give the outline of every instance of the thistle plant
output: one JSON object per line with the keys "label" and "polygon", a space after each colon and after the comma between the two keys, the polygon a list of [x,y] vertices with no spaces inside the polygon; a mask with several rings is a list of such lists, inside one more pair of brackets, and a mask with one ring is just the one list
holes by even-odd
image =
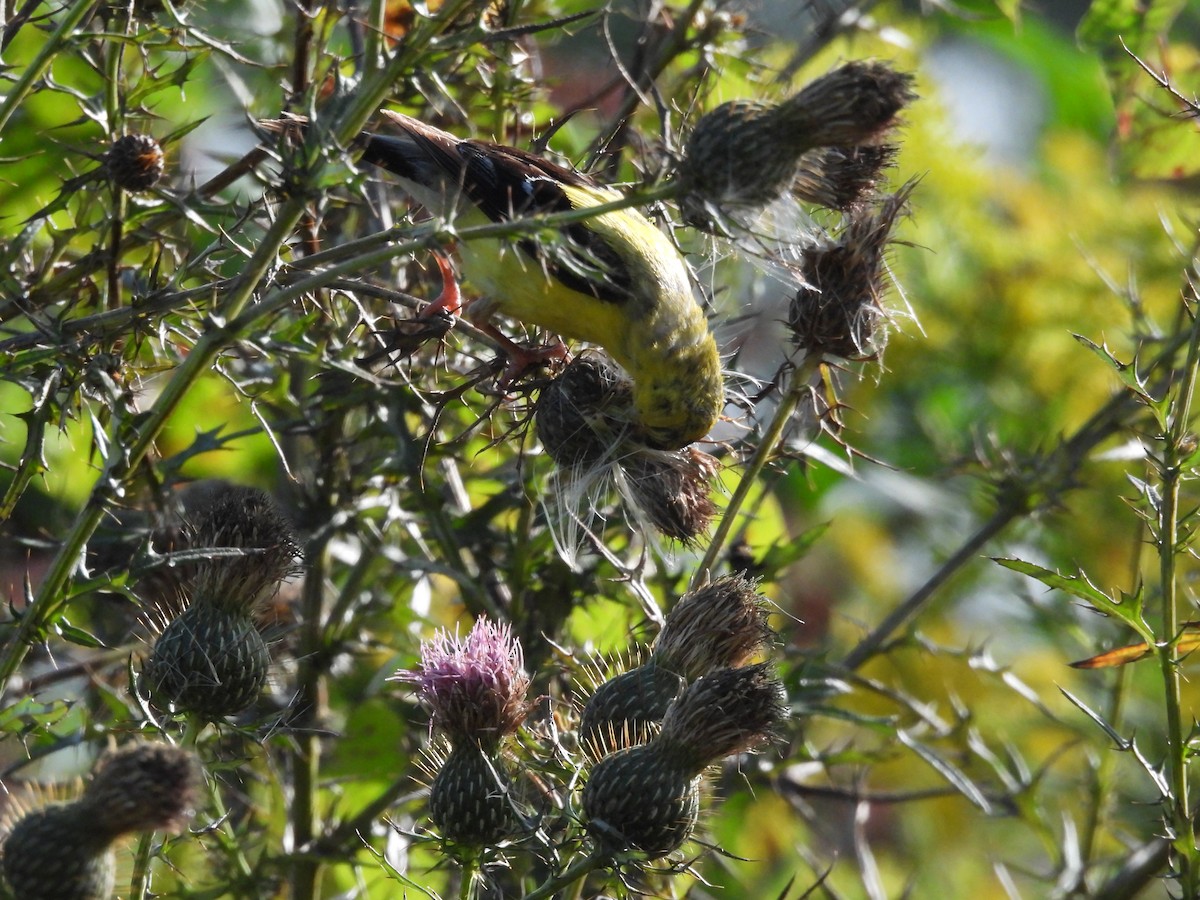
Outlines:
{"label": "thistle plant", "polygon": [[[501,897],[1056,896],[1111,900],[1149,891],[1199,893],[1190,676],[1197,641],[1189,604],[1195,509],[1195,230],[1171,194],[1195,182],[1193,36],[1167,26],[1181,4],[1092,3],[1075,40],[1038,12],[984,0],[987,30],[938,4],[824,4],[731,4],[716,0],[583,7],[457,0],[326,6],[229,4],[5,4],[0,52],[0,772],[52,774],[97,737],[181,741],[206,765],[201,823],[186,841],[133,829],[132,871],[117,842],[114,894],[130,897]],[[82,832],[122,805],[115,796],[33,816],[10,837],[3,866],[26,893],[108,893],[113,824]],[[1012,166],[957,143],[953,57],[965,47],[973,76],[982,57],[1023,71],[971,94],[1019,141],[1024,111],[1037,128]],[[409,151],[423,129],[465,176],[413,202]],[[259,485],[285,500],[292,527],[256,492],[237,490],[194,504],[176,533],[176,504],[215,478]],[[433,718],[433,730],[385,685],[400,659]],[[700,416],[653,426],[654,383]],[[639,664],[595,689],[588,662],[625,653]],[[644,312],[665,299],[643,289],[665,276],[672,305],[664,343]],[[669,340],[679,334],[704,343],[704,366],[677,364]],[[479,622],[467,637],[420,642],[431,623]],[[285,140],[254,124],[289,117],[309,124]],[[275,592],[296,567],[303,534],[305,577]],[[992,96],[1041,86],[1002,108]]]}
{"label": "thistle plant", "polygon": [[594,758],[649,740],[668,709],[688,684],[715,670],[742,667],[765,647],[774,634],[767,621],[767,601],[743,575],[728,575],[683,596],[671,609],[645,662],[600,684],[585,703],[578,728],[579,741]]}
{"label": "thistle plant", "polygon": [[737,219],[794,190],[800,199],[837,209],[849,208],[865,195],[895,152],[881,137],[894,125],[898,114],[915,99],[911,76],[881,62],[850,62],[812,81],[802,90],[777,104],[759,100],[736,100],[720,105],[700,119],[691,133],[677,173],[685,220],[705,230],[722,231],[724,220]]}
{"label": "thistle plant", "polygon": [[480,618],[463,639],[442,631],[423,645],[418,668],[398,671],[392,679],[412,684],[431,715],[430,728],[443,734],[450,741],[450,752],[440,764],[429,791],[429,814],[444,840],[474,853],[520,833],[523,821],[513,794],[511,766],[502,749],[503,742],[518,731],[530,710],[526,698],[530,678],[524,669],[522,650],[508,627]]}
{"label": "thistle plant", "polygon": [[115,184],[125,190],[136,192],[150,190],[164,174],[164,155],[161,147],[153,137],[145,134],[129,134],[115,140],[105,155],[105,163],[109,176]]}
{"label": "thistle plant", "polygon": [[102,758],[79,800],[36,808],[18,819],[0,843],[5,881],[17,900],[105,900],[112,895],[116,865],[114,843],[128,834],[153,831],[179,833],[191,818],[201,777],[199,765],[191,751],[164,744],[146,742],[128,745]]}
{"label": "thistle plant", "polygon": [[697,679],[680,693],[665,710],[660,731],[646,742],[603,756],[588,775],[581,800],[589,834],[604,853],[615,855],[636,850],[652,860],[675,852],[691,835],[698,819],[701,772],[717,761],[747,749],[766,739],[783,717],[783,689],[772,673],[772,666],[766,663],[748,667],[719,669]]}
{"label": "thistle plant", "polygon": [[155,706],[215,721],[239,713],[253,703],[265,685],[271,661],[270,652],[255,620],[255,614],[287,575],[294,573],[299,550],[292,529],[269,495],[262,490],[224,486],[203,501],[186,528],[188,542],[195,548],[204,548],[213,554],[192,568],[179,585],[184,607],[158,634],[138,685]]}

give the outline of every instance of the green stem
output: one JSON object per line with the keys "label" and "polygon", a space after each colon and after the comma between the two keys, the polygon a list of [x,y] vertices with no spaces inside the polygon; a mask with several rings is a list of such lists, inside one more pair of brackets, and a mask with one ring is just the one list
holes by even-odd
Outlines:
{"label": "green stem", "polygon": [[140,835],[134,858],[134,866],[130,886],[129,900],[145,900],[149,886],[150,856],[152,845],[152,833],[147,832]]}
{"label": "green stem", "polygon": [[812,391],[809,382],[810,376],[819,369],[820,360],[806,358],[793,374],[789,388],[782,398],[768,427],[750,460],[743,470],[739,482],[723,512],[717,528],[693,577],[690,587],[695,590],[708,582],[717,557],[731,534],[739,513],[757,482],[760,475],[773,456],[788,425],[805,395]]}
{"label": "green stem", "polygon": [[1180,488],[1185,472],[1183,467],[1194,438],[1190,433],[1192,407],[1200,358],[1200,317],[1192,325],[1187,360],[1183,370],[1176,399],[1172,405],[1159,469],[1162,480],[1161,498],[1159,503],[1157,543],[1161,597],[1161,622],[1159,636],[1158,658],[1164,686],[1164,703],[1167,721],[1168,775],[1172,793],[1169,820],[1180,865],[1179,877],[1185,896],[1194,897],[1200,892],[1200,851],[1197,847],[1191,809],[1188,774],[1188,738],[1183,717],[1178,647],[1181,636],[1180,600],[1176,567],[1179,546]]}
{"label": "green stem", "polygon": [[248,885],[253,881],[254,873],[242,849],[240,840],[234,831],[215,776],[207,779],[211,804],[219,824],[214,833],[223,850],[233,859],[237,871]]}
{"label": "green stem", "polygon": [[604,865],[611,856],[597,848],[579,859],[560,874],[549,879],[537,888],[524,896],[524,900],[546,900],[563,888],[585,879],[588,874]]}
{"label": "green stem", "polygon": [[473,900],[476,894],[476,889],[477,883],[475,875],[477,870],[477,859],[473,856],[463,861],[460,875],[459,900]]}
{"label": "green stem", "polygon": [[[295,730],[294,776],[293,799],[289,813],[295,846],[309,846],[318,832],[318,793],[320,781],[321,741],[318,726],[325,715],[322,681],[326,670],[324,597],[326,573],[325,561],[325,538],[319,537],[304,548],[309,570],[306,575],[302,603],[301,668],[299,672],[295,705],[299,712],[292,724]],[[318,896],[322,866],[321,860],[314,856],[302,856],[295,859],[291,877],[293,900],[313,900]]]}
{"label": "green stem", "polygon": [[0,133],[4,129],[13,114],[33,88],[36,82],[43,76],[57,56],[61,48],[71,37],[79,25],[96,6],[95,0],[78,0],[67,10],[58,26],[45,41],[33,60],[0,102]]}
{"label": "green stem", "polygon": [[275,221],[205,331],[132,434],[123,434],[119,423],[107,445],[112,449],[88,500],[54,558],[33,601],[24,612],[0,659],[0,688],[7,684],[33,645],[41,640],[48,625],[67,603],[66,590],[71,577],[82,558],[86,543],[98,526],[110,504],[120,497],[165,425],[195,382],[210,369],[213,359],[266,312],[259,303],[248,320],[239,319],[266,273],[275,265],[278,251],[303,215],[306,203],[297,197],[282,206]]}

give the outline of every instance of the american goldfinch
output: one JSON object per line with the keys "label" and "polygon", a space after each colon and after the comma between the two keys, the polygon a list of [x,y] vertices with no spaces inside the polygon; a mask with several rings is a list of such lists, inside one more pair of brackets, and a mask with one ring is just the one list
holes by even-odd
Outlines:
{"label": "american goldfinch", "polygon": [[[677,449],[703,437],[715,423],[725,403],[719,353],[702,308],[694,297],[687,264],[667,237],[638,211],[622,208],[562,227],[551,237],[466,240],[458,248],[464,276],[484,296],[472,306],[471,317],[484,320],[496,312],[567,337],[600,345],[626,370],[633,383],[633,423],[642,442],[659,449]],[[364,159],[397,175],[406,191],[431,212],[461,226],[584,209],[620,200],[620,194],[583,174],[522,150],[488,142],[462,139],[399,113],[383,112],[398,134],[362,133],[357,140]]]}

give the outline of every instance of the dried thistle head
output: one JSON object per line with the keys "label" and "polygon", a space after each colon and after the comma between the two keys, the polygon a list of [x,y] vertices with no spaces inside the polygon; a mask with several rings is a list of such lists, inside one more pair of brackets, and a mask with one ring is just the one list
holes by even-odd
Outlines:
{"label": "dried thistle head", "polygon": [[181,600],[176,610],[162,609],[168,619],[157,638],[143,671],[140,686],[154,706],[216,721],[246,710],[260,694],[267,680],[271,661],[269,649],[253,617],[285,578],[296,572],[300,550],[293,529],[268,493],[258,489],[220,483],[206,490],[186,516],[182,536],[189,549],[208,554],[181,571],[177,589]]}
{"label": "dried thistle head", "polygon": [[201,776],[199,762],[190,750],[163,743],[145,742],[127,745],[101,759],[80,801],[81,809],[105,830],[114,836],[137,831],[159,830],[175,833],[181,831],[193,813]]}
{"label": "dried thistle head", "polygon": [[784,714],[784,691],[769,662],[750,666],[716,670],[691,683],[664,714],[661,732],[650,742],[684,771],[697,774],[716,761],[751,748],[769,737]]}
{"label": "dried thistle head", "polygon": [[291,524],[268,493],[259,489],[232,485],[222,485],[214,490],[190,515],[187,524],[188,542],[191,547],[228,551],[199,563],[190,586],[185,586],[185,591],[193,604],[204,603],[230,612],[249,615],[276,589],[281,581],[296,572],[300,548]]}
{"label": "dried thistle head", "polygon": [[854,183],[875,180],[868,167],[884,161],[886,154],[870,154],[856,165],[868,165],[866,170],[842,166],[817,168],[812,158],[805,166],[801,159],[815,148],[836,147],[846,151],[857,146],[873,144],[893,125],[900,111],[915,98],[911,76],[880,62],[850,62],[815,80],[791,98],[777,104],[742,99],[726,103],[704,116],[697,124],[687,144],[678,170],[684,219],[692,226],[718,232],[726,215],[761,208],[790,190],[798,178],[802,179],[801,200],[807,192],[823,205],[843,209],[842,198],[863,193]]}
{"label": "dried thistle head", "polygon": [[538,436],[548,454],[562,467],[578,467],[598,464],[613,457],[614,450],[629,434],[633,405],[632,383],[614,366],[595,356],[580,356],[573,360],[559,376],[542,390],[535,407],[535,419]]}
{"label": "dried thistle head", "polygon": [[112,143],[104,158],[108,174],[114,183],[126,190],[135,192],[148,190],[156,184],[164,173],[164,156],[161,146],[152,136],[141,134],[131,134],[120,137]]}
{"label": "dried thistle head", "polygon": [[711,481],[720,468],[714,457],[695,448],[686,448],[678,451],[632,450],[619,460],[624,477],[626,493],[649,522],[659,533],[688,545],[705,533],[716,514],[717,509],[711,498]]}
{"label": "dried thistle head", "polygon": [[632,386],[625,374],[599,357],[585,356],[575,359],[562,374],[542,391],[534,413],[538,435],[548,454],[569,474],[576,485],[608,489],[607,474],[611,474],[624,499],[634,505],[648,524],[666,536],[688,544],[706,531],[717,510],[710,497],[710,481],[719,468],[714,458],[694,448],[671,451],[657,450],[647,446],[631,425],[634,415]]}
{"label": "dried thistle head", "polygon": [[884,171],[894,165],[898,147],[890,143],[845,147],[829,147],[816,149],[801,156],[791,189],[792,193],[798,200],[838,211],[848,211],[867,201],[877,193]]}
{"label": "dried thistle head", "polygon": [[791,302],[787,324],[796,346],[813,354],[852,360],[873,359],[881,352],[885,335],[882,327],[887,317],[881,300],[886,290],[885,252],[895,223],[906,210],[913,185],[910,183],[896,193],[883,198],[876,208],[858,208],[849,214],[847,224],[837,239],[803,251],[800,273],[804,283]]}
{"label": "dried thistle head", "polygon": [[893,125],[899,113],[916,98],[912,74],[897,71],[882,61],[851,61],[814,80],[793,96],[779,104],[777,111],[777,127],[782,139],[805,143],[804,151],[813,147],[838,146],[846,147],[872,142]]}
{"label": "dried thistle head", "polygon": [[455,744],[464,742],[488,749],[498,747],[502,739],[518,730],[528,714],[527,691],[531,680],[524,669],[522,648],[508,626],[480,618],[465,639],[440,631],[422,646],[418,669],[398,671],[391,679],[415,684],[419,698],[431,709],[433,726],[445,732]]}
{"label": "dried thistle head", "polygon": [[583,708],[577,732],[581,743],[592,758],[597,759],[614,751],[648,742],[657,733],[665,713],[690,682],[713,670],[743,666],[775,635],[768,623],[766,600],[744,576],[730,574],[682,597],[669,613],[647,661],[598,685]]}
{"label": "dried thistle head", "polygon": [[690,682],[713,670],[743,666],[773,638],[774,633],[769,624],[766,600],[756,589],[754,582],[739,574],[725,576],[683,596],[667,615],[663,628],[654,645],[651,658],[658,666],[677,673]]}
{"label": "dried thistle head", "polygon": [[101,900],[112,895],[116,861],[111,848],[114,841],[128,833],[157,830],[179,831],[192,815],[200,773],[198,761],[190,751],[161,743],[139,743],[124,747],[102,759],[81,798],[73,802],[55,804],[31,811],[17,821],[3,843],[3,873],[18,900]]}

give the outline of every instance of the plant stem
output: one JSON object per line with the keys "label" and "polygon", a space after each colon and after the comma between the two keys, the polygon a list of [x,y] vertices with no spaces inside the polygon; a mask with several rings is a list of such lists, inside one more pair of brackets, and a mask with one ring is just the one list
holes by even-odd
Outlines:
{"label": "plant stem", "polygon": [[1184,462],[1192,451],[1189,446],[1196,439],[1190,433],[1191,411],[1200,356],[1200,319],[1195,319],[1191,330],[1187,361],[1182,372],[1175,401],[1171,404],[1159,469],[1162,485],[1158,511],[1157,543],[1161,597],[1161,618],[1158,653],[1167,722],[1167,774],[1171,789],[1168,823],[1178,857],[1180,882],[1186,897],[1195,897],[1200,891],[1200,854],[1197,847],[1191,809],[1188,774],[1188,745],[1182,711],[1180,664],[1178,646],[1181,637],[1179,608],[1180,602],[1176,564],[1179,548],[1180,486],[1185,473]]}
{"label": "plant stem", "polygon": [[599,868],[609,859],[609,855],[597,848],[579,859],[560,874],[549,879],[537,888],[524,896],[524,900],[544,900],[551,897],[561,889],[570,885],[578,880],[582,881],[591,872]]}
{"label": "plant stem", "polygon": [[475,875],[477,868],[477,861],[473,856],[463,862],[460,875],[459,896],[460,900],[473,900],[476,893],[476,880]]}
{"label": "plant stem", "polygon": [[767,429],[750,460],[743,469],[740,480],[723,512],[715,532],[691,581],[690,589],[695,590],[707,583],[718,555],[731,534],[739,513],[763,470],[774,454],[787,426],[804,396],[810,392],[809,379],[819,368],[820,360],[806,358],[792,375],[788,391],[784,395]]}
{"label": "plant stem", "polygon": [[152,833],[142,833],[139,838],[134,858],[134,867],[130,885],[129,900],[144,900],[149,887],[150,854],[152,843]]}
{"label": "plant stem", "polygon": [[6,93],[0,107],[0,131],[1,133],[11,117],[33,88],[34,84],[43,76],[58,54],[63,44],[69,40],[79,25],[96,6],[95,0],[78,0],[67,10],[58,26],[46,40],[34,58],[11,89]]}
{"label": "plant stem", "polygon": [[[318,726],[325,715],[322,679],[326,671],[324,597],[326,573],[325,566],[326,537],[317,537],[304,549],[309,568],[304,583],[300,668],[295,705],[298,712],[290,725],[295,729],[294,777],[293,800],[289,813],[295,846],[301,847],[312,843],[318,831],[317,798],[320,780],[321,739]],[[318,896],[322,864],[319,858],[301,855],[294,860],[292,875],[292,900],[309,900]]]}
{"label": "plant stem", "polygon": [[279,250],[304,212],[306,202],[297,197],[281,206],[276,219],[212,321],[143,418],[126,434],[118,421],[108,443],[110,453],[87,502],[55,556],[32,602],[25,610],[0,659],[0,692],[19,667],[31,646],[41,640],[45,630],[67,602],[68,584],[83,555],[85,547],[110,505],[120,497],[167,422],[195,382],[209,370],[213,359],[259,316],[251,316],[247,322],[239,319],[266,273],[274,266]]}

